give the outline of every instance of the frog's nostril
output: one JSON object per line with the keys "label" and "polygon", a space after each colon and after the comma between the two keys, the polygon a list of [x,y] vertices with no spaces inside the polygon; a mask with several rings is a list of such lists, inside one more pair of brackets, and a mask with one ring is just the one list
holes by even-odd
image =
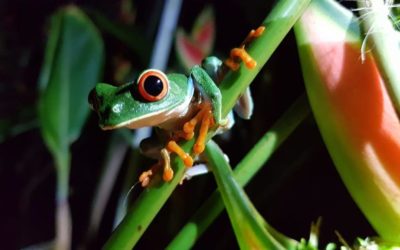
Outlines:
{"label": "frog's nostril", "polygon": [[99,99],[95,90],[94,88],[89,94],[88,99],[89,104],[91,109],[95,111],[98,111],[99,107]]}

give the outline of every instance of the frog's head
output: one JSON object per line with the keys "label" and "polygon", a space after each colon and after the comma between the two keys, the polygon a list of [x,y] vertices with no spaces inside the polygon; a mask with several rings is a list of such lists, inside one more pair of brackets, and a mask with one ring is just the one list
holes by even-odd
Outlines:
{"label": "frog's head", "polygon": [[147,126],[156,126],[166,121],[171,118],[171,114],[176,114],[176,112],[184,112],[189,104],[193,94],[193,86],[186,76],[179,74],[168,74],[168,76],[158,70],[152,69],[144,71],[138,78],[137,81],[118,87],[103,83],[98,83],[89,95],[89,102],[93,110],[98,114],[100,127],[103,129],[113,129],[121,127],[127,127],[132,129]]}

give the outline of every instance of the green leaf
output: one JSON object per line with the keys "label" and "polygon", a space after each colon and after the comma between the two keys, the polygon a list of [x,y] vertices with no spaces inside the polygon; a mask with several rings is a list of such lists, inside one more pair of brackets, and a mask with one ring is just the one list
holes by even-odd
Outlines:
{"label": "green leaf", "polygon": [[48,43],[46,48],[44,61],[39,81],[40,96],[38,109],[42,135],[53,156],[57,172],[56,219],[56,230],[55,249],[69,249],[71,242],[71,220],[68,202],[68,188],[70,163],[69,146],[79,135],[89,112],[87,101],[87,96],[90,90],[98,80],[102,69],[104,49],[101,37],[92,23],[81,10],[73,6],[69,6],[60,10],[52,17],[50,26]]}
{"label": "green leaf", "polygon": [[363,63],[360,59],[362,38],[360,36],[359,20],[348,10],[333,0],[321,0],[313,2],[295,26],[295,31],[303,74],[307,92],[314,115],[323,139],[333,161],[344,183],[355,202],[379,235],[384,239],[399,244],[400,240],[400,185],[400,177],[398,169],[400,162],[400,121],[392,103],[375,60],[369,54]]}
{"label": "green leaf", "polygon": [[[241,186],[245,186],[269,159],[272,155],[306,117],[309,113],[309,106],[305,95],[302,95],[263,136],[238,164],[234,170],[234,177]],[[224,209],[220,194],[216,189],[212,194],[207,201],[205,201],[188,222],[176,236],[174,240],[168,245],[167,249],[187,249],[192,248],[195,242]]]}
{"label": "green leaf", "polygon": [[207,145],[207,146],[205,151],[208,157],[208,163],[212,169],[220,192],[226,208],[238,242],[241,249],[293,249],[297,243],[291,239],[284,236],[277,232],[271,227],[265,221],[255,208],[239,184],[235,179],[231,168],[227,162],[221,149],[211,140]]}
{"label": "green leaf", "polygon": [[45,54],[45,58],[40,77],[40,89],[39,114],[43,136],[50,150],[54,153],[66,152],[68,147],[79,135],[89,111],[87,103],[87,96],[90,90],[98,80],[102,68],[104,51],[102,40],[98,32],[92,23],[81,10],[73,6],[70,6],[59,11],[52,17],[49,34],[49,38]]}

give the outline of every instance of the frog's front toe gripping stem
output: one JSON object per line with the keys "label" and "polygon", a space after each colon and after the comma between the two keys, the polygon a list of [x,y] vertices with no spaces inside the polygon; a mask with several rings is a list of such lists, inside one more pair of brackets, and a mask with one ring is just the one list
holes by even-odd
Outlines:
{"label": "frog's front toe gripping stem", "polygon": [[[196,141],[193,147],[193,152],[196,156],[197,155],[201,154],[204,150],[205,149],[206,137],[210,127],[212,127],[215,123],[212,112],[211,106],[209,105],[204,105],[199,112],[199,118],[197,118],[197,120],[201,119],[201,123],[198,136]],[[191,132],[190,130],[194,131],[194,126],[187,132]],[[192,122],[193,118],[191,121],[188,122]]]}
{"label": "frog's front toe gripping stem", "polygon": [[[193,152],[196,156],[200,154],[205,150],[205,145],[206,137],[210,127],[211,127],[215,124],[212,112],[211,106],[206,104],[201,106],[199,112],[190,120],[185,123],[183,127],[183,131],[179,131],[178,135],[189,141],[194,135],[194,131],[197,124],[201,121],[199,132],[197,139],[193,147]],[[193,165],[193,158],[189,154],[185,153],[183,149],[172,139],[167,145],[167,149],[172,152],[176,153],[184,162],[185,166],[190,167]]]}
{"label": "frog's front toe gripping stem", "polygon": [[[139,182],[141,183],[142,187],[146,187],[150,182],[152,175],[159,170],[160,167],[162,167],[163,171],[162,177],[165,182],[171,181],[174,175],[174,172],[170,164],[170,152],[177,154],[179,158],[181,158],[183,162],[186,167],[191,167],[194,161],[191,155],[187,153],[177,144],[175,140],[170,140],[167,144],[160,152],[162,158],[159,162],[152,166],[149,170],[142,173],[139,178]],[[200,122],[199,134],[195,143],[193,147],[193,151],[194,155],[199,155],[204,151],[205,147],[206,137],[210,127],[211,127],[215,124],[212,112],[210,105],[202,105],[199,112],[190,120],[184,124],[183,131],[178,131],[176,135],[185,139],[189,140],[193,138],[195,126]]]}
{"label": "frog's front toe gripping stem", "polygon": [[248,35],[239,47],[231,50],[229,58],[225,60],[224,64],[233,71],[234,71],[238,70],[240,61],[244,62],[247,68],[252,69],[257,65],[257,62],[246,52],[245,47],[250,43],[256,38],[260,36],[261,36],[265,29],[265,27],[264,26],[260,26],[255,30],[251,30]]}
{"label": "frog's front toe gripping stem", "polygon": [[173,140],[172,140],[168,142],[167,147],[168,151],[176,153],[183,161],[186,167],[191,167],[193,164],[193,158],[187,153]]}
{"label": "frog's front toe gripping stem", "polygon": [[[188,140],[192,138],[194,134],[194,130],[197,124],[201,121],[199,132],[197,139],[193,147],[193,151],[194,155],[199,155],[204,151],[205,147],[206,138],[209,128],[214,125],[214,121],[210,105],[203,105],[198,113],[190,120],[184,124],[183,131],[178,132],[179,135],[185,139]],[[167,182],[168,181],[172,180],[174,173],[170,165],[169,152],[173,152],[181,158],[183,162],[186,167],[191,167],[194,163],[192,156],[184,151],[176,142],[175,140],[170,140],[167,144],[166,148],[168,152],[162,150],[161,152],[164,163],[163,172],[163,180]]]}

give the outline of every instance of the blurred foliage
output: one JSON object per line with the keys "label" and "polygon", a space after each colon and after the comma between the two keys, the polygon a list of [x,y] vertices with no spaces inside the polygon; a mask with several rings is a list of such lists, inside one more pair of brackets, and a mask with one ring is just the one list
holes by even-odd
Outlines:
{"label": "blurred foliage", "polygon": [[[0,195],[2,199],[0,210],[2,249],[16,249],[52,240],[54,236],[54,214],[55,174],[52,160],[38,129],[37,112],[39,93],[39,73],[43,63],[51,16],[60,8],[69,5],[70,1],[43,1],[1,1],[0,9]],[[259,212],[270,224],[281,232],[299,240],[309,234],[309,224],[322,215],[323,221],[320,230],[320,242],[338,242],[335,229],[347,240],[375,234],[345,189],[332,163],[320,136],[313,118],[309,117],[295,131],[248,186],[246,192]],[[134,79],[139,72],[147,67],[163,4],[161,0],[141,1],[101,1],[82,0],[72,2],[87,14],[101,33],[106,49],[104,73],[101,81],[119,84]],[[88,122],[84,125],[81,135],[71,147],[70,203],[73,225],[73,249],[82,246],[91,249],[99,249],[108,238],[112,230],[116,206],[126,173],[138,174],[151,164],[147,159],[140,159],[140,165],[130,166],[130,155],[125,156],[97,235],[90,239],[85,238],[91,211],[91,205],[112,132],[104,132],[99,129],[95,115],[91,114]],[[237,120],[234,128],[226,135],[217,139],[218,143],[230,159],[230,165],[235,166],[247,152],[304,90],[303,82],[293,34],[290,32],[252,84],[255,112],[250,121]],[[239,44],[251,28],[257,27],[271,8],[274,1],[251,0],[247,1],[234,0],[229,2],[229,6],[223,1],[194,1],[183,1],[178,26],[188,31],[193,25],[198,14],[208,5],[214,9],[216,32],[213,54],[225,58],[231,48]],[[214,177],[210,174],[192,180],[177,188],[139,242],[138,249],[147,248],[160,249],[166,246],[186,221],[216,187]],[[196,244],[195,249],[233,249],[238,247],[226,213],[222,214]],[[168,71],[183,71],[175,54],[171,52]],[[142,190],[137,186],[128,196],[133,201]]]}

